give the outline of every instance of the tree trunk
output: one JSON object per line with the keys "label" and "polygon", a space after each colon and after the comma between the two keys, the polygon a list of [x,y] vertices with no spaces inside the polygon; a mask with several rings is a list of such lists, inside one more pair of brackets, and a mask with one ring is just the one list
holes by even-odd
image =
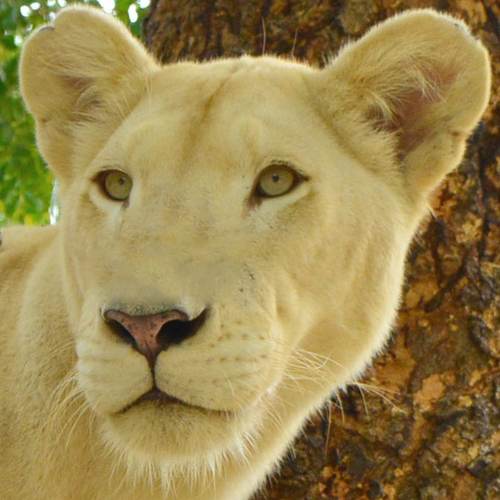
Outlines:
{"label": "tree trunk", "polygon": [[[408,255],[407,278],[398,323],[386,353],[378,357],[359,385],[353,384],[331,407],[311,422],[282,467],[281,473],[270,481],[266,492],[255,498],[264,499],[452,499],[463,500],[500,498],[499,417],[500,387],[498,317],[500,183],[498,157],[500,124],[497,87],[487,114],[470,141],[465,160],[433,197],[434,215],[424,224]],[[220,56],[259,55],[263,53],[294,56],[319,66],[347,40],[360,36],[369,26],[407,8],[429,6],[461,16],[494,54],[499,51],[499,4],[493,1],[348,0],[344,1],[262,0],[153,0],[149,17],[145,21],[145,42],[164,63],[184,59],[204,60]],[[494,80],[498,81],[500,63],[495,62]]]}

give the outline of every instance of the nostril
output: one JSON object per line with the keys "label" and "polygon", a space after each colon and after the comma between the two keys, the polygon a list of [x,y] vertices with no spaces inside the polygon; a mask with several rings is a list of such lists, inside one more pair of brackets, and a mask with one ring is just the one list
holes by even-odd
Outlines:
{"label": "nostril", "polygon": [[121,339],[125,342],[131,345],[135,345],[136,341],[129,331],[119,322],[115,320],[111,319],[107,319],[106,322],[112,331]]}
{"label": "nostril", "polygon": [[192,320],[174,320],[164,324],[158,333],[158,341],[164,348],[171,344],[178,344],[190,337],[195,335],[197,332],[203,325],[206,320],[209,311],[206,308],[202,313]]}

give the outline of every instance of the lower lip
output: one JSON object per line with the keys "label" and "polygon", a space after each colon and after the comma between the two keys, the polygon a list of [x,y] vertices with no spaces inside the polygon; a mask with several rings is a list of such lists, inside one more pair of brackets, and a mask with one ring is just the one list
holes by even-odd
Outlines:
{"label": "lower lip", "polygon": [[154,389],[142,395],[139,399],[134,402],[134,404],[138,404],[145,401],[155,401],[162,404],[181,404],[186,406],[190,406],[182,401],[161,391],[157,389]]}
{"label": "lower lip", "polygon": [[180,405],[184,406],[189,407],[191,406],[178,399],[163,392],[156,388],[156,389],[151,390],[141,396],[136,400],[119,411],[120,414],[126,413],[130,409],[145,402],[153,402],[160,406]]}
{"label": "lower lip", "polygon": [[118,412],[122,414],[126,412],[133,407],[145,402],[152,402],[158,405],[164,407],[176,405],[200,411],[205,413],[216,414],[228,417],[232,412],[221,410],[214,410],[195,405],[189,404],[179,399],[165,393],[156,388],[144,394],[132,403],[128,405]]}

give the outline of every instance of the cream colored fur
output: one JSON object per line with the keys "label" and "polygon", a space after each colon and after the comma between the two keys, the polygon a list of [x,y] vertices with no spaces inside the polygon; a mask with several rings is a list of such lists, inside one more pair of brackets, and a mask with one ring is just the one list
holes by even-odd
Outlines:
{"label": "cream colored fur", "polygon": [[[364,38],[346,47],[324,70],[274,57],[251,57],[159,66],[119,22],[92,8],[73,7],[62,10],[51,26],[36,31],[25,44],[21,64],[21,88],[27,107],[36,119],[38,145],[61,184],[62,219],[55,227],[5,230],[0,253],[0,498],[5,499],[125,499],[246,500],[276,466],[309,415],[336,389],[356,378],[387,339],[398,305],[406,249],[425,211],[428,193],[461,161],[466,139],[481,116],[488,100],[490,76],[487,52],[460,20],[428,10],[410,11],[374,27]],[[155,372],[160,389],[205,409],[144,404],[119,412],[152,386],[146,359],[110,332],[99,312],[112,305],[137,315],[180,306],[194,317],[208,305],[212,313],[200,333],[160,354]],[[310,178],[290,193],[252,206],[248,199],[258,173],[274,160],[287,161]],[[106,199],[91,179],[103,168],[120,168],[132,177],[134,185],[128,206]]]}

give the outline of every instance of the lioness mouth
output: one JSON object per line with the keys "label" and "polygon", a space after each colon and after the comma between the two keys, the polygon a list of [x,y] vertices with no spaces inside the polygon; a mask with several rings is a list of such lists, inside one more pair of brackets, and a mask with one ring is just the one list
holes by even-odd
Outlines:
{"label": "lioness mouth", "polygon": [[134,407],[144,402],[153,401],[159,406],[164,406],[164,407],[175,404],[197,409],[205,412],[222,414],[227,415],[227,411],[209,409],[204,407],[188,403],[166,393],[155,386],[150,390],[128,405],[118,412],[122,414]]}
{"label": "lioness mouth", "polygon": [[174,403],[188,405],[183,401],[168,394],[155,387],[146,393],[141,396],[135,403],[138,404],[145,401],[156,401],[162,404],[169,404]]}

